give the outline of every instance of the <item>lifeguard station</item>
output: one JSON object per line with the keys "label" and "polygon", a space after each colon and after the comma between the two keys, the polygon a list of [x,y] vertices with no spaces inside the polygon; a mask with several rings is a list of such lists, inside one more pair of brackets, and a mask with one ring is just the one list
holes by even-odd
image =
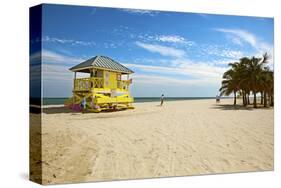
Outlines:
{"label": "lifeguard station", "polygon": [[[74,110],[80,107],[82,102],[84,105],[84,110],[95,112],[99,112],[103,110],[118,109],[133,109],[132,104],[134,100],[130,93],[130,84],[133,82],[129,75],[133,73],[133,71],[124,66],[110,58],[105,56],[96,56],[79,64],[69,69],[70,71],[74,72],[73,92],[73,96],[64,103]],[[88,73],[90,77],[82,78],[77,78],[77,73]]]}

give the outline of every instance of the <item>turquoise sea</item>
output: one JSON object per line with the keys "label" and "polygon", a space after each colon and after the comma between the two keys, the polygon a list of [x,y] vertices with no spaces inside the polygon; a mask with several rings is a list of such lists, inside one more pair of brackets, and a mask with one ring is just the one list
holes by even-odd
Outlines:
{"label": "turquoise sea", "polygon": [[[164,100],[166,101],[170,101],[187,100],[194,100],[211,99],[215,99],[215,97],[165,97]],[[64,101],[68,98],[44,98],[43,101],[43,105],[53,105],[64,104]],[[155,102],[160,101],[160,97],[135,97],[134,99],[135,103],[146,102]]]}

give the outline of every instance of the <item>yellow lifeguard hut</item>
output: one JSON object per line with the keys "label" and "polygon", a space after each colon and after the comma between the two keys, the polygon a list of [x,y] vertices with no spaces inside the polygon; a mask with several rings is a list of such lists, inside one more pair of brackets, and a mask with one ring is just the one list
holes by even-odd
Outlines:
{"label": "yellow lifeguard hut", "polygon": [[[73,109],[78,108],[82,105],[83,110],[86,110],[94,112],[99,112],[103,110],[116,109],[133,109],[132,104],[134,100],[130,93],[130,84],[133,82],[129,75],[134,72],[121,64],[108,57],[104,56],[96,56],[68,69],[74,73],[73,94],[72,98],[68,99],[65,104]],[[90,77],[82,78],[77,78],[77,72],[84,73],[88,73]]]}

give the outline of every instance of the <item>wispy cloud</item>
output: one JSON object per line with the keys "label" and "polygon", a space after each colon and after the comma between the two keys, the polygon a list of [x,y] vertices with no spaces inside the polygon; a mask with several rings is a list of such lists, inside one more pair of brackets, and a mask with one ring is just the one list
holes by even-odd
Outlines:
{"label": "wispy cloud", "polygon": [[71,95],[73,74],[68,70],[69,67],[64,65],[46,64],[42,64],[42,79],[44,87],[43,88],[43,93],[44,97],[67,97]]}
{"label": "wispy cloud", "polygon": [[194,42],[193,41],[189,41],[185,38],[181,36],[175,35],[159,35],[161,36],[156,36],[155,38],[157,41],[166,42],[181,44],[185,44],[190,46],[194,45]]}
{"label": "wispy cloud", "polygon": [[98,8],[92,8],[90,14],[92,15],[96,13],[97,9]]}
{"label": "wispy cloud", "polygon": [[95,42],[91,41],[83,41],[79,40],[67,39],[63,39],[54,37],[44,36],[42,39],[43,42],[50,42],[54,43],[67,44],[75,46],[75,45],[86,46],[95,46],[96,44]]}
{"label": "wispy cloud", "polygon": [[[221,74],[220,76],[210,75],[212,76],[207,76],[205,75],[200,77],[200,78],[195,76],[193,77],[194,74],[199,75],[194,72],[195,73],[190,73],[185,72],[185,74],[180,74],[178,73],[183,73],[183,70],[179,70],[170,68],[170,70],[166,70],[162,70],[156,67],[155,66],[155,70],[151,71],[151,67],[146,67],[148,70],[144,71],[147,73],[143,74],[139,73],[133,75],[133,78],[134,82],[141,83],[153,84],[162,85],[168,85],[172,84],[175,85],[175,84],[184,86],[187,85],[194,85],[198,86],[198,84],[206,85],[212,85],[216,86],[220,83],[221,79]],[[176,76],[172,74],[167,74],[167,71],[177,74],[177,76]],[[142,67],[142,71],[146,68]],[[203,75],[203,72],[199,74]],[[184,78],[184,75],[186,75],[186,78]]]}
{"label": "wispy cloud", "polygon": [[185,42],[185,38],[180,36],[174,35],[162,35],[160,36],[159,37],[158,35],[157,40],[164,42],[168,42],[179,43],[183,43]]}
{"label": "wispy cloud", "polygon": [[234,44],[238,45],[239,46],[243,46],[243,42],[241,38],[230,34],[226,34],[226,38],[232,42]]}
{"label": "wispy cloud", "polygon": [[221,55],[222,57],[231,58],[236,58],[238,59],[242,57],[243,56],[243,52],[242,51],[234,50],[223,50],[221,51]]}
{"label": "wispy cloud", "polygon": [[195,62],[191,60],[187,59],[176,59],[172,61],[173,62],[171,63],[184,72],[185,72],[192,75],[197,78],[201,79],[202,78],[206,78],[213,79],[211,78],[220,79],[223,73],[226,69],[225,67],[218,66],[213,63],[212,61],[208,62],[198,61]]}
{"label": "wispy cloud", "polygon": [[231,34],[235,36],[240,38],[251,45],[251,46],[255,47],[257,44],[257,40],[255,36],[249,32],[244,30],[238,29],[229,29],[221,28],[217,28],[214,30],[221,32]]}
{"label": "wispy cloud", "polygon": [[[194,62],[188,59],[175,57],[170,60],[165,59],[165,64],[159,66],[158,60],[154,60],[155,62],[154,64],[152,59],[149,60],[153,65],[123,63],[123,65],[138,71],[133,75],[134,83],[145,83],[161,85],[176,85],[181,86],[188,85],[201,86],[208,85],[217,86],[221,79],[221,76],[225,70],[225,68],[216,65],[221,63],[219,62]],[[42,54],[43,62],[49,62],[54,64],[48,64],[44,63],[42,67],[43,69],[43,76],[44,84],[56,91],[60,94],[62,92],[65,96],[66,93],[71,91],[72,79],[73,76],[69,70],[67,69],[74,64],[76,64],[81,62],[85,59],[81,58],[75,58],[61,54],[48,50],[43,50]],[[68,88],[64,91],[60,91],[58,90],[63,86]],[[50,96],[47,90],[43,92]],[[36,55],[32,56],[36,58]]]}
{"label": "wispy cloud", "polygon": [[196,14],[198,15],[205,19],[209,19],[210,17],[210,15],[208,14],[200,13]]}
{"label": "wispy cloud", "polygon": [[139,35],[134,34],[130,34],[130,38],[135,39],[137,39],[143,42],[156,42],[165,43],[169,43],[174,46],[192,46],[196,44],[194,41],[189,40],[184,37],[177,35],[160,35],[162,34],[157,35],[153,35],[146,33],[144,34],[137,34]]}
{"label": "wispy cloud", "polygon": [[202,49],[206,54],[219,57],[226,58],[230,58],[234,59],[232,58],[238,59],[242,57],[243,56],[243,52],[242,51],[229,49],[216,46],[217,45],[211,45],[206,48]]}
{"label": "wispy cloud", "polygon": [[141,15],[145,15],[154,16],[158,14],[160,12],[158,11],[147,10],[137,9],[119,9],[122,11],[132,14]]}
{"label": "wispy cloud", "polygon": [[220,28],[216,28],[213,30],[227,34],[229,38],[229,33],[233,38],[230,40],[235,43],[241,45],[243,41],[244,42],[247,43],[250,45],[259,52],[261,53],[268,52],[272,54],[273,52],[273,46],[265,42],[253,34],[245,30],[239,29],[232,29]]}
{"label": "wispy cloud", "polygon": [[[222,60],[214,60],[206,62],[200,61],[193,62],[195,61],[186,58],[186,54],[185,51],[180,49],[156,44],[145,43],[141,42],[136,42],[136,45],[148,51],[171,57],[171,59],[160,67],[157,59],[155,64],[152,59],[151,65],[143,64],[126,64],[125,66],[144,72],[148,73],[148,76],[152,74],[157,76],[166,77],[172,77],[168,78],[174,83],[178,80],[179,83],[191,83],[187,80],[191,80],[196,83],[208,83],[216,85],[216,84],[220,83],[221,77],[223,73],[226,69],[226,64],[230,62],[230,59],[239,59],[243,52],[226,49],[222,49],[214,48],[214,46],[208,46],[211,48],[202,48],[206,50],[205,54],[218,56]],[[178,37],[162,37],[161,39],[164,41],[168,41],[173,43],[174,41],[179,42],[185,39]],[[181,75],[187,77],[184,81],[178,77]],[[157,64],[159,66],[153,66]]]}
{"label": "wispy cloud", "polygon": [[[56,63],[60,63],[67,64],[71,65],[83,62],[86,59],[81,58],[73,57],[60,54],[52,51],[46,50],[44,49],[42,52],[42,60],[43,62]],[[32,55],[32,58],[36,58],[40,57],[40,51],[39,53]]]}
{"label": "wispy cloud", "polygon": [[185,85],[184,86],[188,85],[188,86],[192,85],[199,86],[203,86],[207,84],[213,84],[217,82],[215,81],[213,81],[207,78],[197,79],[181,79],[174,77],[165,76],[153,75],[139,74],[135,74],[137,75],[133,75],[133,82],[136,83],[142,83],[151,85],[158,85],[156,86],[163,85],[171,85],[175,86],[176,85],[181,86]]}
{"label": "wispy cloud", "polygon": [[44,80],[47,81],[59,82],[64,81],[69,82],[71,81],[73,77],[72,73],[68,70],[69,68],[68,66],[62,65],[46,64],[42,64],[42,68],[43,76]]}
{"label": "wispy cloud", "polygon": [[138,42],[135,42],[136,45],[148,51],[161,54],[161,55],[166,56],[180,58],[184,56],[185,56],[185,52],[182,50],[174,48],[161,45],[155,44],[150,44],[137,41]]}
{"label": "wispy cloud", "polygon": [[175,76],[175,78],[180,75],[184,75],[188,76],[193,79],[197,79],[199,80],[203,79],[207,79],[211,82],[217,84],[220,80],[223,73],[226,69],[227,68],[219,66],[215,65],[221,63],[219,61],[215,62],[197,62],[195,63],[188,59],[175,59],[170,61],[170,66],[155,66],[151,65],[135,64],[123,64],[135,70],[140,70],[151,74],[163,76],[163,75],[167,76],[171,76],[171,75]]}

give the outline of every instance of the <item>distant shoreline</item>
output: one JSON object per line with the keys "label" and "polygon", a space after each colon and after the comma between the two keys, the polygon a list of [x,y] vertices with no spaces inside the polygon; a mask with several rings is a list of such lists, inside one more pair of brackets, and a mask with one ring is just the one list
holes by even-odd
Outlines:
{"label": "distant shoreline", "polygon": [[[214,99],[217,97],[165,97],[164,100],[167,101],[177,101],[194,100],[201,100]],[[65,100],[69,99],[67,98],[44,98],[43,100],[43,104],[44,106],[48,105],[63,105]],[[134,103],[155,102],[156,102],[160,101],[160,97],[135,97],[134,99]],[[221,99],[230,99],[234,97],[232,97],[221,97]]]}
{"label": "distant shoreline", "polygon": [[[209,98],[207,99],[197,99],[191,100],[193,99],[187,100],[168,100],[164,101],[164,104],[174,104],[175,102],[178,103],[183,102],[181,103],[186,102],[190,102],[192,103],[196,101],[204,101],[202,100],[209,101],[213,101],[215,104],[215,98]],[[156,101],[142,102],[134,102],[134,106],[151,105],[158,105],[160,103],[160,99]],[[48,104],[46,105],[42,105],[43,110],[44,109],[53,108],[63,108],[66,106],[63,104]],[[232,99],[226,98],[223,99],[230,101],[232,104]]]}

